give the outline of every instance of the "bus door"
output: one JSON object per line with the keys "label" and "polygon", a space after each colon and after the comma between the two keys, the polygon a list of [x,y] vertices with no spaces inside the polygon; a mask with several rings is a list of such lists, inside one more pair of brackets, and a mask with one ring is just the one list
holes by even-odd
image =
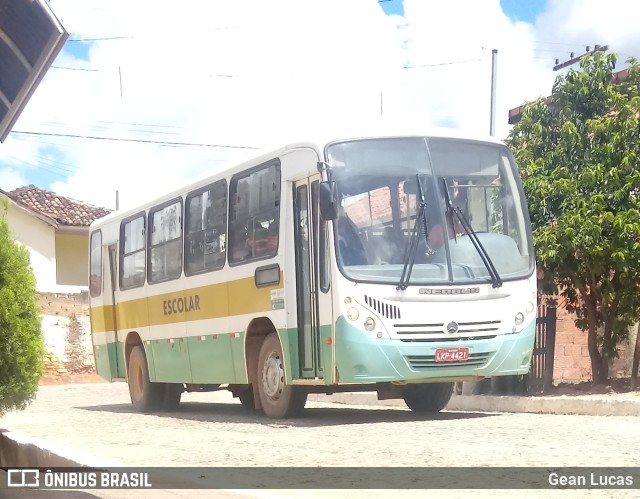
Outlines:
{"label": "bus door", "polygon": [[110,285],[111,287],[110,292],[113,305],[112,309],[114,334],[115,352],[115,371],[119,377],[125,377],[124,366],[124,356],[123,347],[119,341],[118,335],[118,331],[116,291],[118,279],[117,264],[117,244],[108,245]]}
{"label": "bus door", "polygon": [[331,339],[332,307],[329,291],[320,289],[322,268],[319,262],[325,262],[325,248],[321,245],[325,238],[320,232],[319,203],[319,191],[320,175],[314,175],[306,179],[294,183],[294,223],[296,282],[298,344],[301,376],[305,378],[324,378],[325,362],[331,362],[322,353],[331,350],[323,348],[326,339]]}

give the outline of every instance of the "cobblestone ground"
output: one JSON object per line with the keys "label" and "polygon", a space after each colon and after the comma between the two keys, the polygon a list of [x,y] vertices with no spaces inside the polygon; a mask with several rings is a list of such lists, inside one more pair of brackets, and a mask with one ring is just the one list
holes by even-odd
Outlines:
{"label": "cobblestone ground", "polygon": [[[303,419],[273,422],[257,413],[247,413],[229,393],[185,394],[179,412],[158,415],[138,414],[131,410],[126,383],[42,386],[36,399],[25,411],[9,413],[0,419],[0,426],[45,442],[52,448],[76,456],[90,456],[93,463],[151,466],[191,467],[206,466],[419,466],[535,466],[550,467],[583,466],[589,467],[638,466],[640,461],[637,450],[639,419],[632,417],[611,417],[447,412],[425,419],[399,407],[368,407],[309,402]],[[433,491],[427,495],[450,497],[639,497],[639,491],[599,490],[535,491]],[[425,491],[290,491],[245,491],[241,493],[262,497],[425,497]],[[101,497],[141,497],[123,492],[112,495],[103,490]],[[176,497],[191,497],[185,490]]]}

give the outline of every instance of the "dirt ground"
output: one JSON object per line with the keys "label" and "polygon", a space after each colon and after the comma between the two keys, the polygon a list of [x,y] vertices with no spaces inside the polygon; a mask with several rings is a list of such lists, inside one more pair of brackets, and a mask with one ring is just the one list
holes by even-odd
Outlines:
{"label": "dirt ground", "polygon": [[596,394],[619,393],[640,392],[640,379],[636,384],[635,390],[631,390],[631,382],[630,378],[616,378],[609,380],[607,384],[595,384],[590,381],[575,383],[560,383],[547,392],[544,396],[555,395],[583,395]]}
{"label": "dirt ground", "polygon": [[43,375],[39,382],[39,386],[61,385],[70,384],[104,383],[108,382],[107,381],[95,373],[68,374],[60,375]]}

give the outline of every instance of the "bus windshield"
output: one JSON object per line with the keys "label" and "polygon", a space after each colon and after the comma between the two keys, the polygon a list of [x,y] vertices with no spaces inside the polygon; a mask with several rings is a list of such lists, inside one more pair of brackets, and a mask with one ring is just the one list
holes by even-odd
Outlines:
{"label": "bus windshield", "polygon": [[[397,284],[408,264],[412,266],[408,285],[482,283],[495,281],[486,262],[488,258],[503,281],[526,277],[533,273],[534,259],[527,211],[513,157],[506,146],[495,143],[443,138],[408,137],[402,138],[368,139],[331,143],[326,150],[327,161],[331,166],[331,180],[335,181],[340,199],[339,215],[334,224],[337,261],[342,274],[354,281]],[[412,231],[417,231],[417,252],[408,252]],[[415,223],[423,201],[424,218]]]}

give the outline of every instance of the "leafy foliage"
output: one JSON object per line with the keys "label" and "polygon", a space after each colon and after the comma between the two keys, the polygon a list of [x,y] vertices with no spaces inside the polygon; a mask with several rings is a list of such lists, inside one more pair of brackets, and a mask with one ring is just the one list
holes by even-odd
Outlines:
{"label": "leafy foliage", "polygon": [[629,76],[623,84],[612,81],[617,55],[598,52],[581,59],[580,70],[572,70],[556,79],[549,106],[542,99],[525,106],[521,119],[511,131],[508,140],[520,167],[530,211],[538,262],[543,274],[541,290],[564,297],[569,311],[576,314],[576,325],[587,333],[594,382],[603,382],[607,380],[609,360],[617,355],[617,347],[640,312],[640,70],[634,58],[629,60]]}
{"label": "leafy foliage", "polygon": [[44,347],[41,329],[41,321],[35,293],[35,277],[30,267],[28,251],[14,242],[5,215],[0,208],[0,416],[7,410],[24,408],[35,395],[42,370],[42,362]]}

